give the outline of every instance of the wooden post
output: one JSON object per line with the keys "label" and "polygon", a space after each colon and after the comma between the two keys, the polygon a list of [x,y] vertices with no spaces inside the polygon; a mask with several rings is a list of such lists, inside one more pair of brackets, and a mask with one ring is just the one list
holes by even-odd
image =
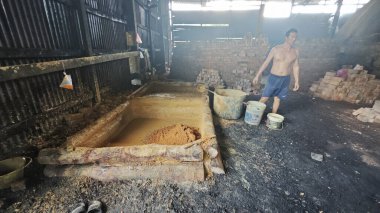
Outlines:
{"label": "wooden post", "polygon": [[[90,27],[88,22],[88,18],[85,6],[85,0],[79,0],[81,1],[77,1],[77,5],[79,13],[79,21],[81,26],[82,36],[83,41],[85,50],[87,56],[92,56],[93,54],[93,50],[91,40]],[[101,98],[99,84],[98,80],[94,66],[90,66],[89,74],[88,78],[90,85],[90,87],[93,92],[94,98],[94,102],[97,104],[101,102]]]}
{"label": "wooden post", "polygon": [[171,163],[142,164],[139,162],[135,164],[129,163],[109,166],[111,165],[104,166],[95,164],[81,165],[69,165],[55,166],[49,165],[45,167],[44,174],[49,177],[61,177],[59,176],[70,177],[87,176],[102,181],[122,180],[135,179],[148,179],[169,181],[175,183],[193,181],[203,181],[205,177],[203,162],[193,162]]}
{"label": "wooden post", "polygon": [[39,152],[38,161],[41,164],[57,165],[74,164],[86,164],[95,163],[107,165],[114,165],[119,163],[138,162],[156,162],[160,161],[184,162],[203,161],[203,150],[200,145],[195,145],[186,149],[184,146],[148,144],[150,145],[146,145],[111,147],[94,148],[84,147],[78,147],[73,150],[69,150],[62,148],[49,148],[43,149]]}
{"label": "wooden post", "polygon": [[81,32],[82,38],[84,45],[86,56],[90,56],[93,55],[93,51],[91,41],[90,27],[89,26],[87,14],[85,7],[85,0],[81,0],[77,1],[74,1],[74,4],[75,3],[79,13],[79,21],[81,28]]}
{"label": "wooden post", "polygon": [[139,70],[140,63],[139,65],[139,63],[140,57],[138,56],[136,57],[130,57],[129,60],[129,66],[130,72],[131,74],[135,73],[139,73],[140,68]]}

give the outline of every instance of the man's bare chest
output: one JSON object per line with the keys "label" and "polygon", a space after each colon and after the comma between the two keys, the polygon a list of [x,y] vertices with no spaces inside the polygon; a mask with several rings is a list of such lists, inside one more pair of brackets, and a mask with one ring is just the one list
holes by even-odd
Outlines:
{"label": "man's bare chest", "polygon": [[294,51],[279,51],[275,53],[274,58],[276,61],[280,61],[286,63],[291,63],[295,61],[296,57],[296,55]]}

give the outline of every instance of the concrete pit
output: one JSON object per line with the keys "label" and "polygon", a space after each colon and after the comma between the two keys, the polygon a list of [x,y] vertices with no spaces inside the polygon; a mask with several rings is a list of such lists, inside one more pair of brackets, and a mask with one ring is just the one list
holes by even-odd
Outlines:
{"label": "concrete pit", "polygon": [[218,145],[215,136],[215,132],[206,91],[202,86],[188,83],[165,83],[155,82],[144,86],[130,96],[129,100],[98,120],[92,125],[70,138],[63,147],[41,150],[38,161],[43,164],[50,164],[45,169],[45,176],[87,176],[102,180],[127,179],[143,178],[171,180],[180,182],[204,180],[206,176],[211,176],[215,173],[219,174],[224,172]]}

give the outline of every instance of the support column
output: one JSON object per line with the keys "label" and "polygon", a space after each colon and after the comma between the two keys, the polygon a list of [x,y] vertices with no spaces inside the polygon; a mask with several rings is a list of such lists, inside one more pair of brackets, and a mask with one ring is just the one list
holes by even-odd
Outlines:
{"label": "support column", "polygon": [[338,0],[337,3],[337,9],[335,14],[334,17],[331,27],[330,33],[330,37],[334,37],[337,25],[339,20],[341,7],[342,6],[343,0]]}
{"label": "support column", "polygon": [[265,7],[265,4],[263,2],[263,0],[262,0],[260,6],[259,15],[256,28],[256,37],[260,36],[262,33],[263,19],[263,15]]}
{"label": "support column", "polygon": [[[79,21],[81,26],[82,38],[84,45],[86,56],[92,56],[93,54],[93,50],[91,40],[90,27],[88,22],[88,18],[85,6],[85,0],[81,0],[77,1],[74,2],[76,2],[79,13]],[[94,102],[97,104],[101,102],[101,98],[99,84],[98,80],[94,66],[90,66],[89,74],[88,78],[90,85],[90,87],[94,95]]]}

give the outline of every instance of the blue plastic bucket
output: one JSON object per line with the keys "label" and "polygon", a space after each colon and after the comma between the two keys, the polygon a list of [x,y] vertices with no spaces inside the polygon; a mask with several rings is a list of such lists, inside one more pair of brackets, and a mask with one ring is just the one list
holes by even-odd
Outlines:
{"label": "blue plastic bucket", "polygon": [[244,120],[247,124],[254,125],[259,125],[261,121],[263,114],[265,110],[266,106],[265,104],[257,101],[248,101],[247,104],[247,108],[245,114]]}
{"label": "blue plastic bucket", "polygon": [[214,100],[213,105],[215,113],[220,117],[226,119],[238,119],[242,116],[243,102],[244,100],[247,95],[248,94],[244,92],[239,90],[229,89],[216,89],[214,95]]}

